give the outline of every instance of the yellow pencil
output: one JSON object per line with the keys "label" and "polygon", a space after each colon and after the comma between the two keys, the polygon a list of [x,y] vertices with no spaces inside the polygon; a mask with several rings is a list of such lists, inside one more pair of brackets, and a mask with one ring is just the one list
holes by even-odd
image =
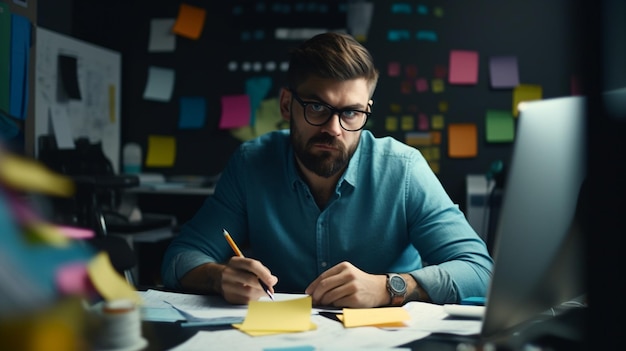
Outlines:
{"label": "yellow pencil", "polygon": [[[225,238],[237,256],[243,258],[244,256],[243,254],[234,241],[226,229],[223,229],[223,233]],[[273,295],[266,284],[260,279],[258,279],[259,282],[262,287],[271,300],[275,300]]]}

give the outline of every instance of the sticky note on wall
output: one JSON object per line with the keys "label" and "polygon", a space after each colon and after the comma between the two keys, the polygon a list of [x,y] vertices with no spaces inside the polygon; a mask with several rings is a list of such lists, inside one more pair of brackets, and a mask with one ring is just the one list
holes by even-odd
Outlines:
{"label": "sticky note on wall", "polygon": [[172,167],[174,164],[176,152],[176,139],[171,136],[149,135],[148,140],[148,149],[146,159],[146,166],[151,167]]}
{"label": "sticky note on wall", "polygon": [[449,58],[449,84],[460,84],[465,85],[472,84],[476,84],[478,80],[479,58],[478,52],[474,51],[456,50],[451,50]]}
{"label": "sticky note on wall", "polygon": [[488,110],[486,114],[485,127],[486,137],[486,141],[494,143],[501,142],[512,142],[514,138],[514,116],[507,110]]}
{"label": "sticky note on wall", "polygon": [[196,40],[200,37],[204,24],[206,16],[206,10],[199,7],[183,3],[180,5],[177,19],[173,28],[173,32],[179,35]]}
{"label": "sticky note on wall", "polygon": [[470,123],[450,123],[448,126],[448,156],[452,158],[469,158],[477,156],[477,147],[478,143],[477,128],[476,124]]}
{"label": "sticky note on wall", "polygon": [[521,84],[514,88],[513,93],[513,105],[512,110],[515,117],[519,116],[519,103],[529,101],[539,100],[542,99],[542,87],[539,85]]}

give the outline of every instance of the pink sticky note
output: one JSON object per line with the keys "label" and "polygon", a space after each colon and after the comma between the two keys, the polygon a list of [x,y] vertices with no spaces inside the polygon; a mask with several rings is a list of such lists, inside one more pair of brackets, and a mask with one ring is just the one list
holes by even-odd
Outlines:
{"label": "pink sticky note", "polygon": [[450,52],[449,73],[449,84],[476,84],[478,80],[479,57],[478,52],[474,51],[453,50]]}
{"label": "pink sticky note", "polygon": [[416,82],[416,90],[419,92],[425,92],[429,90],[429,86],[428,81],[424,78],[418,78]]}
{"label": "pink sticky note", "polygon": [[221,100],[221,109],[222,109],[219,127],[221,129],[237,128],[249,125],[251,112],[249,95],[231,95],[229,96],[223,96]]}
{"label": "pink sticky note", "polygon": [[88,295],[92,294],[95,290],[88,275],[87,268],[87,263],[83,262],[75,262],[66,264],[58,268],[56,272],[56,282],[59,293],[68,295],[77,294],[84,294]]}
{"label": "pink sticky note", "polygon": [[418,128],[421,130],[429,130],[429,119],[427,115],[423,113],[419,113],[418,118]]}
{"label": "pink sticky note", "polygon": [[57,226],[58,228],[66,237],[76,239],[84,239],[93,238],[95,235],[93,230],[89,229],[75,227],[65,226]]}
{"label": "pink sticky note", "polygon": [[400,73],[400,64],[397,62],[389,62],[388,67],[388,75],[391,77],[395,77],[399,75]]}

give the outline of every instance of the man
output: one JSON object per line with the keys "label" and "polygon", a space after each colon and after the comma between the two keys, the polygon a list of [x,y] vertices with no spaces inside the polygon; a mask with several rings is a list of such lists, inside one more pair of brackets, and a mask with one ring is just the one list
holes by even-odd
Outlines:
{"label": "man", "polygon": [[[265,295],[259,279],[273,291],[310,294],[315,305],[346,307],[369,307],[399,305],[412,300],[429,301],[440,304],[458,302],[464,297],[485,295],[493,263],[484,244],[449,197],[421,154],[417,150],[390,138],[375,138],[370,132],[363,129],[371,112],[378,74],[369,51],[347,34],[324,33],[311,38],[292,52],[287,78],[289,86],[280,91],[280,113],[290,124],[289,130],[271,132],[241,145],[223,171],[214,193],[191,220],[185,224],[164,255],[162,278],[167,287],[198,293],[218,293],[231,303],[244,304]],[[235,257],[222,232],[224,227],[247,253],[245,257]]]}

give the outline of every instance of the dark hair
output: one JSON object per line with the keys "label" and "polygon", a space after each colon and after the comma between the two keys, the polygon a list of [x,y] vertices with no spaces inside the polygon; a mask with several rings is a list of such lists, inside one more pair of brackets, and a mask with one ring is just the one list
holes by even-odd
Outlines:
{"label": "dark hair", "polygon": [[373,59],[368,50],[350,35],[336,32],[327,32],[313,36],[291,51],[289,67],[287,77],[289,88],[295,89],[311,76],[340,80],[342,81],[360,78],[366,78],[370,91],[370,96],[372,95],[376,86],[379,74],[373,63]]}

